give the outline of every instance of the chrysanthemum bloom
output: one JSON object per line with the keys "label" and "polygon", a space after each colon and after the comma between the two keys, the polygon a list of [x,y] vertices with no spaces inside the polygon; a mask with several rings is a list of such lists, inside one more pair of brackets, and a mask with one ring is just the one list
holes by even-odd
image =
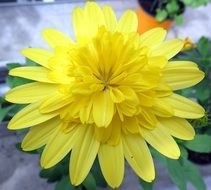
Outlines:
{"label": "chrysanthemum bloom", "polygon": [[45,168],[52,167],[60,161],[71,151],[70,166],[70,181],[75,185],[82,183],[90,170],[95,159],[98,155],[101,170],[106,180],[111,187],[117,187],[121,184],[124,174],[124,157],[137,175],[147,182],[151,182],[155,176],[153,161],[147,143],[169,158],[176,159],[180,156],[180,151],[173,137],[185,140],[194,139],[194,130],[186,119],[201,118],[204,114],[204,109],[196,103],[177,94],[172,91],[189,87],[201,81],[204,75],[194,63],[186,61],[168,61],[182,49],[183,41],[176,39],[164,41],[167,32],[160,28],[153,29],[140,36],[137,32],[138,23],[136,15],[133,11],[127,10],[118,21],[111,7],[107,5],[101,8],[95,3],[87,2],[84,9],[76,8],[73,12],[73,25],[77,41],[72,41],[69,37],[53,29],[47,29],[43,31],[43,38],[51,46],[51,50],[29,48],[22,51],[23,55],[41,65],[16,68],[10,71],[10,75],[34,80],[35,82],[16,87],[7,93],[6,99],[11,102],[28,105],[13,117],[9,124],[8,128],[13,130],[31,127],[22,144],[22,148],[27,151],[33,150],[45,145],[41,158],[41,165]]}

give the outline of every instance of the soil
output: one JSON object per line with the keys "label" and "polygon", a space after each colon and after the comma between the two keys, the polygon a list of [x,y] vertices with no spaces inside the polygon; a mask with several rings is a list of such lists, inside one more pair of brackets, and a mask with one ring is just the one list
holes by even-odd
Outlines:
{"label": "soil", "polygon": [[4,83],[7,75],[8,75],[8,71],[6,67],[0,67],[0,83]]}
{"label": "soil", "polygon": [[188,153],[189,151],[188,159],[193,162],[197,164],[204,165],[210,164],[211,162],[211,153],[200,153],[192,151],[189,150]]}
{"label": "soil", "polygon": [[[159,0],[138,0],[139,4],[139,6],[140,4],[142,8],[151,15],[155,16],[156,15],[156,11],[158,8],[158,7],[161,9],[165,9],[165,7],[168,2],[167,0],[167,3],[163,3],[160,8],[159,5],[160,7],[159,2]],[[177,14],[181,14],[185,11],[185,7],[183,3],[181,2],[179,2],[180,8],[180,13]],[[173,18],[168,18],[171,19]]]}

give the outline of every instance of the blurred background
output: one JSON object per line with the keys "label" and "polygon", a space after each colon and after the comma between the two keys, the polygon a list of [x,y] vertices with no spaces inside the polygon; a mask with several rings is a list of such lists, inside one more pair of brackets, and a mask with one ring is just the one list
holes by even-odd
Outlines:
{"label": "blurred background", "polygon": [[[5,79],[7,74],[6,63],[24,63],[24,57],[20,54],[20,50],[27,47],[38,47],[47,48],[41,37],[40,32],[45,28],[55,28],[69,35],[74,39],[71,20],[71,13],[73,8],[77,6],[83,6],[85,1],[81,0],[0,0],[0,96],[4,94],[9,88],[5,82]],[[39,170],[40,172],[38,157],[37,155],[29,154],[24,154],[16,149],[15,144],[22,138],[18,136],[13,132],[6,131],[6,123],[2,122],[0,129],[0,190],[54,190],[54,184],[49,184],[43,179],[39,178]],[[183,23],[179,25],[174,23],[170,29],[167,38],[177,37],[183,39],[190,37],[193,42],[197,42],[203,35],[211,39],[211,4],[210,4],[196,8],[185,8],[183,16]],[[176,190],[177,188],[171,181],[167,173],[167,171],[161,164],[156,164],[157,170],[157,179],[155,183],[155,190]],[[136,0],[100,0],[98,1],[101,5],[106,4],[110,4],[115,10],[118,17],[127,9],[131,9],[135,10],[139,5]],[[126,178],[123,185],[118,189],[125,190],[140,190],[140,185],[138,185],[138,180],[130,169],[127,168]],[[199,168],[202,173],[208,190],[211,190],[211,165],[200,165]],[[164,12],[161,11],[157,16],[161,20],[166,16]],[[195,189],[192,185],[188,183],[188,190]],[[179,18],[174,19],[179,22]]]}

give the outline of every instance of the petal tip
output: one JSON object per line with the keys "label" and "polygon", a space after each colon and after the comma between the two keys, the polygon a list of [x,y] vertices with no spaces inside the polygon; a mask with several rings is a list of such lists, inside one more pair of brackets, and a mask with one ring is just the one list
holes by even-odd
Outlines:
{"label": "petal tip", "polygon": [[22,55],[23,54],[25,56],[26,56],[28,52],[29,52],[31,48],[27,48],[23,49],[20,51]]}

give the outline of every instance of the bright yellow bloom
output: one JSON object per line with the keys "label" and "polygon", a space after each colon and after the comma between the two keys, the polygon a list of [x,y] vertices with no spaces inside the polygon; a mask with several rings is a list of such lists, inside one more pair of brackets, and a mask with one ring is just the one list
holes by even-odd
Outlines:
{"label": "bright yellow bloom", "polygon": [[136,15],[133,11],[126,11],[118,22],[111,7],[107,5],[101,8],[95,3],[87,2],[84,9],[76,8],[73,12],[73,24],[76,37],[76,42],[72,41],[69,37],[53,29],[45,29],[42,34],[46,42],[51,46],[52,50],[33,48],[25,49],[21,52],[28,58],[38,63],[40,66],[16,68],[10,71],[10,75],[34,80],[35,82],[14,88],[7,93],[6,99],[11,102],[29,105],[16,114],[10,122],[8,128],[13,130],[31,127],[22,144],[24,150],[29,151],[46,145],[41,158],[41,167],[48,168],[58,163],[71,151],[70,168],[70,179],[73,185],[79,185],[86,177],[96,157],[98,157],[102,172],[106,180],[111,187],[117,187],[121,184],[124,174],[124,157],[140,178],[151,183],[155,176],[153,161],[147,143],[169,158],[176,159],[180,156],[180,151],[173,137],[186,140],[194,139],[194,130],[186,119],[201,118],[204,114],[204,109],[196,103],[173,92],[196,84],[203,79],[204,75],[193,62],[185,61],[168,61],[182,49],[183,41],[176,39],[164,41],[167,32],[160,28],[153,29],[140,36],[137,32],[138,21]]}
{"label": "bright yellow bloom", "polygon": [[183,45],[182,51],[186,51],[191,49],[196,48],[196,45],[190,37],[186,37],[188,38],[185,38],[184,43],[184,47]]}

